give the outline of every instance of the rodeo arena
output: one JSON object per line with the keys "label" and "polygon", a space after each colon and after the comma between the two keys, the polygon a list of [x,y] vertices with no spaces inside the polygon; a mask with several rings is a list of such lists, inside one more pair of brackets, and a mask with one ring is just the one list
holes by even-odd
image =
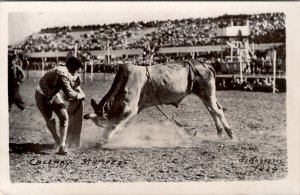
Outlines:
{"label": "rodeo arena", "polygon": [[34,183],[152,182],[223,181],[255,181],[284,179],[287,175],[286,98],[286,30],[284,13],[263,13],[253,14],[221,15],[217,17],[176,19],[123,23],[58,26],[43,28],[20,41],[8,46],[9,112],[9,140],[10,180],[15,183]]}

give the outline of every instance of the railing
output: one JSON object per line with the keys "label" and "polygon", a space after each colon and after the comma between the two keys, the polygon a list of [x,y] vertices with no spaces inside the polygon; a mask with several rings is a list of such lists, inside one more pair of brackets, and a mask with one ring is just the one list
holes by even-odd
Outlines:
{"label": "railing", "polygon": [[[209,45],[207,46],[202,46],[180,47],[161,47],[158,51],[157,53],[167,54],[170,53],[179,53],[208,52],[220,52],[225,49],[230,48],[229,46],[223,45]],[[68,52],[51,51],[49,52],[39,52],[25,53],[26,56],[30,58],[36,58],[51,57],[55,58],[60,57],[66,57]],[[141,54],[143,50],[141,49],[125,49],[123,50],[110,50],[110,55],[116,56],[117,57],[121,57],[124,55],[137,55]],[[265,50],[272,49],[272,48],[284,45],[284,43],[269,43],[265,44],[254,44],[254,50]],[[88,52],[90,53],[94,56],[106,56],[108,51],[104,50],[92,50]]]}

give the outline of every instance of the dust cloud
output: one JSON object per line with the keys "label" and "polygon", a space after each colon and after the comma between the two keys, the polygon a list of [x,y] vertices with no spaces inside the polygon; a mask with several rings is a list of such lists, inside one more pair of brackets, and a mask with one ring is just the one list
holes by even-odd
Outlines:
{"label": "dust cloud", "polygon": [[[188,147],[193,146],[193,137],[187,133],[184,129],[177,126],[173,123],[168,121],[164,121],[160,123],[150,122],[144,122],[132,121],[122,129],[118,131],[110,138],[108,143],[102,146],[105,148],[113,149],[120,148],[159,148]],[[81,143],[82,141],[82,147],[94,147],[99,139],[102,132],[103,128],[96,127],[95,125],[88,122],[82,132]]]}

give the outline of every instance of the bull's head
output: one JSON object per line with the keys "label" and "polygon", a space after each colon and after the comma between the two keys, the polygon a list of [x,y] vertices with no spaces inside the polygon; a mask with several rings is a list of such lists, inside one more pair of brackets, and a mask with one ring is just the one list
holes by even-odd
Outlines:
{"label": "bull's head", "polygon": [[91,99],[91,105],[94,111],[94,113],[88,113],[83,116],[84,119],[91,119],[96,125],[97,126],[101,127],[105,127],[107,123],[107,115],[108,114],[104,113],[104,109],[103,108],[99,108],[98,104],[96,103],[94,99]]}

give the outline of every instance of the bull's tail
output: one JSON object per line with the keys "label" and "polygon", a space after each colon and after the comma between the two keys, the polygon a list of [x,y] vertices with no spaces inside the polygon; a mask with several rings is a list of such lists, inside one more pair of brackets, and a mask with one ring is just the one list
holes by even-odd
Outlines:
{"label": "bull's tail", "polygon": [[214,76],[215,79],[216,77],[216,72],[213,66],[209,65],[206,65],[206,67],[212,71]]}
{"label": "bull's tail", "polygon": [[189,60],[188,62],[189,64],[196,76],[199,76],[200,74],[198,70],[197,69],[196,67],[195,69],[195,64],[200,64],[206,68],[207,69],[209,69],[213,74],[215,79],[216,75],[216,72],[213,66],[210,65],[200,61],[196,60]]}
{"label": "bull's tail", "polygon": [[200,64],[205,67],[205,68],[209,70],[213,73],[215,79],[216,77],[216,72],[213,66],[210,65],[198,60],[189,60],[187,61],[189,65],[192,69],[196,76],[199,76],[200,73],[199,72],[195,66],[196,64]]}
{"label": "bull's tail", "polygon": [[118,92],[122,84],[127,77],[128,75],[128,68],[126,64],[124,65],[120,65],[115,77],[115,78],[110,89],[101,100],[97,106],[97,112],[101,112],[103,115],[105,111],[104,112],[105,105],[109,99],[115,96]]}

